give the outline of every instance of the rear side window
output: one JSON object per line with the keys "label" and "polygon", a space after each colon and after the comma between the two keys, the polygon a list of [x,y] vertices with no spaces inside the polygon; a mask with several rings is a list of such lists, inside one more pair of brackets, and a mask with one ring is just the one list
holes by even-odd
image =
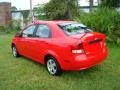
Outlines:
{"label": "rear side window", "polygon": [[58,24],[59,27],[68,35],[80,34],[84,33],[93,32],[84,25],[79,23],[71,22],[73,23],[66,23]]}
{"label": "rear side window", "polygon": [[50,36],[50,28],[46,25],[39,25],[37,30],[36,33],[36,37],[45,38],[49,38]]}

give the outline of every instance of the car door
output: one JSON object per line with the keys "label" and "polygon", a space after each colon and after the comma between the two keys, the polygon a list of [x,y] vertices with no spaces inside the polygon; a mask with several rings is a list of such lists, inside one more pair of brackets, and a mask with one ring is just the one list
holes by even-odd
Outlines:
{"label": "car door", "polygon": [[34,43],[33,47],[34,45],[34,49],[32,51],[34,56],[32,56],[36,59],[35,60],[41,63],[43,63],[44,56],[46,51],[49,49],[51,40],[51,31],[48,25],[43,24],[39,24],[37,27],[35,35],[35,38],[33,38]]}
{"label": "car door", "polygon": [[20,53],[24,56],[29,57],[31,57],[32,53],[32,49],[35,47],[31,46],[34,44],[31,44],[35,41],[31,40],[34,38],[34,34],[36,27],[36,25],[31,25],[29,26],[22,31],[22,36],[19,38],[18,43],[19,44],[17,44],[19,48],[18,48]]}

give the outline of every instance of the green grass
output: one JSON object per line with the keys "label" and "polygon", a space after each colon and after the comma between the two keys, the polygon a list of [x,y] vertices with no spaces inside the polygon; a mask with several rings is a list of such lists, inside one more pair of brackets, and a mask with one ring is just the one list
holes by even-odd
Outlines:
{"label": "green grass", "polygon": [[116,47],[109,47],[109,55],[106,61],[92,68],[82,71],[73,71],[65,72],[60,76],[53,76],[49,75],[44,66],[34,62],[28,59],[21,57],[17,59],[12,56],[11,52],[10,43],[11,45],[11,40],[13,36],[12,34],[9,34],[5,35],[0,35],[0,90],[120,90],[120,48]]}

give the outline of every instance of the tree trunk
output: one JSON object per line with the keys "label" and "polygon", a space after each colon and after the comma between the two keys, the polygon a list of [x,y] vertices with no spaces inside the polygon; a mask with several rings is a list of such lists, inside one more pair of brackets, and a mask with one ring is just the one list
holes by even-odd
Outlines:
{"label": "tree trunk", "polygon": [[100,6],[100,0],[97,0],[98,6]]}
{"label": "tree trunk", "polygon": [[93,8],[93,0],[89,0],[90,7],[89,11],[92,12]]}
{"label": "tree trunk", "polygon": [[77,5],[77,12],[79,16],[79,0],[76,1]]}
{"label": "tree trunk", "polygon": [[71,20],[72,20],[72,13],[70,9],[69,4],[70,0],[67,0],[66,2],[67,8],[66,15],[66,19]]}

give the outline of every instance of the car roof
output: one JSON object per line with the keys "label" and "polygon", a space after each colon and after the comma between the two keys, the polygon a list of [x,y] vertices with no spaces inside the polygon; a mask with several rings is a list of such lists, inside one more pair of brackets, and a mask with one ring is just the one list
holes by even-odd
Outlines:
{"label": "car roof", "polygon": [[[38,20],[36,21],[32,21],[32,23],[37,24],[42,24],[40,23],[45,24],[53,24],[51,23],[62,25],[64,26],[65,25],[73,23],[78,23],[75,21],[71,21],[63,20],[59,20],[47,21],[42,21]],[[85,24],[80,23],[78,24],[82,27],[88,27],[84,25]]]}
{"label": "car roof", "polygon": [[76,22],[74,21],[69,21],[63,20],[59,20],[47,21],[35,20],[36,21],[32,21],[32,23],[39,24],[40,23],[44,23],[48,24],[53,23],[58,24],[65,23]]}

